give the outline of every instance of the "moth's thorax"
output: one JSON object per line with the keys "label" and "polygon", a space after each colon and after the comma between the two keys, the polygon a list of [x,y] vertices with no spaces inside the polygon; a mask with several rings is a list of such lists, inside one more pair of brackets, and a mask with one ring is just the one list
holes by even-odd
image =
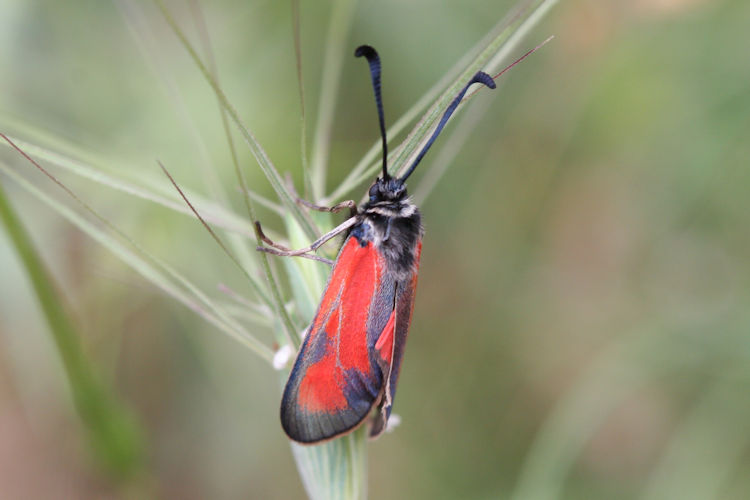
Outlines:
{"label": "moth's thorax", "polygon": [[397,280],[405,279],[413,273],[417,264],[416,249],[423,232],[421,221],[421,215],[418,209],[405,194],[401,199],[393,200],[371,200],[364,205],[358,215],[359,221],[351,230],[350,235],[356,238],[363,246],[369,242],[376,246],[386,260],[388,270]]}

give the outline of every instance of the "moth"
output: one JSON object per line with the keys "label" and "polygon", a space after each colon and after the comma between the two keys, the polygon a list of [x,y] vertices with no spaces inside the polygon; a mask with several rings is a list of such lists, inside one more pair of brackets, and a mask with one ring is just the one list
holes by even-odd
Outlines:
{"label": "moth", "polygon": [[284,390],[281,405],[281,422],[284,432],[294,441],[307,444],[322,442],[351,432],[370,418],[369,436],[376,437],[383,432],[390,416],[413,310],[423,233],[421,213],[407,194],[406,182],[444,127],[472,84],[478,83],[495,89],[494,79],[484,72],[477,72],[448,106],[433,133],[409,168],[399,177],[390,176],[387,167],[387,143],[381,93],[381,64],[377,51],[364,44],[356,49],[355,56],[368,60],[378,115],[383,149],[382,175],[369,188],[369,199],[358,209],[352,204],[341,204],[328,210],[335,211],[348,205],[353,211],[352,217],[305,249],[291,251],[263,237],[268,246],[259,246],[259,250],[279,255],[308,255],[327,241],[344,232],[345,239],[336,259],[320,303],[297,356]]}

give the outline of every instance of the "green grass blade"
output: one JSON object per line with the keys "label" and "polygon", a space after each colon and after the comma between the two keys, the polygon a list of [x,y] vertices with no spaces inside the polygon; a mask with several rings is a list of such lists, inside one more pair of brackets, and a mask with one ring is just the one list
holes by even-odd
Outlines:
{"label": "green grass blade", "polygon": [[[215,170],[211,165],[210,155],[197,126],[187,110],[178,88],[171,77],[163,68],[168,67],[158,60],[159,46],[144,21],[144,16],[138,4],[133,2],[119,2],[118,4],[145,59],[164,85],[175,109],[182,118],[182,123],[198,148],[202,161],[198,163],[205,182],[213,198],[217,199],[225,206],[230,206],[229,199]],[[270,295],[254,275],[245,273],[259,297],[267,303],[275,306],[289,336],[294,335],[293,325],[285,310],[279,306],[281,301],[277,285],[266,261],[267,257],[262,255],[260,262],[268,283],[271,287]],[[240,185],[242,195],[252,223],[255,219],[250,199],[250,191],[240,169],[235,147],[227,123],[226,110],[220,105],[219,110],[226,137],[228,142],[233,163]],[[206,50],[210,68],[206,68],[206,73],[218,87],[218,75],[205,24],[199,5],[195,2],[190,2],[190,9],[197,26],[201,40]],[[247,240],[231,236],[228,240],[233,252],[242,263],[243,270],[256,268],[257,260],[253,258],[255,245],[249,246]]]}
{"label": "green grass blade", "polygon": [[418,185],[413,191],[412,197],[418,206],[422,206],[426,199],[449,168],[486,113],[490,107],[474,106],[461,116],[458,123],[450,136],[442,146],[438,155],[425,167]]}
{"label": "green grass blade", "polygon": [[404,142],[404,146],[400,153],[394,160],[390,168],[394,173],[401,173],[410,165],[429,138],[434,126],[441,117],[446,107],[475,73],[483,69],[493,71],[497,67],[492,65],[499,65],[508,55],[523,35],[527,33],[558,0],[543,0],[535,3],[528,3],[520,9],[519,13],[494,37],[490,41],[470,63],[426,113]]}
{"label": "green grass blade", "polygon": [[[268,260],[269,256],[263,252],[258,255],[267,284],[271,291],[271,299],[270,303],[283,326],[287,341],[293,344],[299,342],[299,334],[289,315],[284,304],[279,284],[272,271]],[[247,181],[240,166],[236,149],[229,126],[226,109],[221,105],[221,101],[217,95],[218,107],[224,132],[230,151],[235,174],[241,190],[248,217],[253,225],[257,220],[256,211],[250,193]],[[198,26],[207,56],[209,67],[209,73],[218,84],[218,72],[202,12],[197,3],[191,1],[191,10]],[[256,246],[262,243],[257,233],[254,233]],[[277,335],[277,341],[281,344],[284,340],[283,335]],[[247,278],[255,283],[255,278],[246,273]]]}
{"label": "green grass blade", "polygon": [[62,185],[60,185],[72,198],[107,227],[130,245],[135,251],[128,250],[114,237],[86,220],[67,207],[56,201],[31,184],[12,169],[0,163],[0,168],[20,186],[112,252],[146,279],[197,313],[202,317],[255,352],[267,361],[271,362],[273,355],[271,350],[243,328],[192,283],[165,263],[151,255],[81,200],[73,193]]}
{"label": "green grass blade", "polygon": [[66,374],[76,409],[86,428],[91,445],[101,464],[110,475],[122,481],[132,480],[145,472],[145,448],[143,433],[132,414],[117,397],[113,390],[103,382],[96,368],[84,355],[76,325],[67,312],[63,296],[34,247],[31,240],[0,185],[0,217],[28,275],[52,336]]}
{"label": "green grass blade", "polygon": [[331,133],[337,100],[343,65],[344,57],[351,54],[346,47],[347,38],[350,30],[357,2],[352,0],[336,0],[333,6],[329,24],[324,60],[322,68],[321,94],[319,99],[317,120],[313,145],[313,154],[310,168],[311,174],[311,183],[313,200],[321,200],[325,193],[326,174],[328,165]]}
{"label": "green grass blade", "polygon": [[[262,292],[262,288],[258,282],[248,271],[231,251],[227,247],[221,239],[211,227],[207,223],[191,203],[166,168],[159,161],[159,165],[165,174],[199,221],[232,262],[236,265],[249,281],[256,292]],[[284,306],[279,287],[271,272],[266,255],[260,255],[262,261],[262,265],[271,288],[273,300],[267,301],[267,305],[276,309],[277,316],[281,319],[290,342],[299,342],[297,331],[292,322]],[[248,198],[246,198],[251,217],[254,217],[254,212]],[[261,243],[260,238],[256,235],[257,244]]]}
{"label": "green grass blade", "polygon": [[[212,88],[223,109],[237,126],[261,169],[282,202],[297,221],[311,240],[317,238],[317,230],[301,210],[294,197],[285,185],[279,173],[262,147],[255,137],[240,119],[236,109],[232,106],[212,73],[198,55],[194,48],[167,9],[160,0],[155,0],[165,19],[179,40]],[[271,291],[271,301],[277,315],[280,319],[289,341],[294,344],[299,342],[299,335],[285,307],[278,284],[272,272],[267,255],[263,254],[260,258],[261,265]],[[250,198],[246,196],[245,201],[251,220],[254,224],[257,220]],[[247,192],[246,183],[237,163],[237,171],[243,192]]]}
{"label": "green grass blade", "polygon": [[292,0],[293,31],[297,79],[300,104],[300,144],[301,160],[305,187],[304,194],[308,199],[312,199],[312,185],[307,148],[307,123],[302,60],[301,33],[299,5],[299,0]]}
{"label": "green grass blade", "polygon": [[307,446],[291,443],[292,451],[306,491],[311,500],[364,500],[367,496],[367,452],[367,434],[365,426],[348,435],[319,445]]}
{"label": "green grass blade", "polygon": [[273,325],[273,321],[271,315],[267,313],[265,314],[260,314],[247,308],[246,306],[232,303],[220,303],[219,306],[228,314],[233,317],[244,321],[248,321],[265,328],[270,329]]}
{"label": "green grass blade", "polygon": [[[48,161],[70,172],[125,193],[149,200],[181,213],[193,215],[192,210],[183,202],[176,202],[151,190],[141,188],[113,174],[108,173],[94,167],[57,153],[16,138],[10,138],[15,144],[30,156]],[[254,231],[246,221],[233,213],[184,189],[187,198],[193,202],[206,221],[230,231],[229,238],[233,248],[238,252],[237,257],[244,269],[255,269],[256,265],[247,252],[247,245],[242,241],[238,241],[239,235],[254,235]],[[271,297],[258,280],[251,274],[247,274],[252,287],[259,299],[268,305],[272,305]],[[0,141],[0,144],[9,145],[8,142]]]}
{"label": "green grass blade", "polygon": [[[522,4],[515,13],[499,22],[471,53],[478,52],[475,56],[462,58],[461,65],[462,69],[456,77],[453,67],[446,75],[452,75],[446,88],[442,81],[427,93],[431,96],[432,104],[399,147],[389,157],[389,171],[393,174],[402,173],[412,162],[427,141],[432,131],[448,104],[471,77],[482,68],[490,73],[499,68],[519,42],[541,19],[558,0],[536,0]],[[326,203],[343,198],[350,190],[364,182],[373,178],[379,168],[379,164],[364,160],[376,157],[378,147],[370,150],[335,191],[325,199]],[[412,120],[403,120],[407,115],[413,116],[426,106],[425,97],[396,123],[405,125]],[[401,129],[394,126],[387,131],[389,135],[398,133]],[[433,101],[440,88],[445,88],[438,98]],[[360,167],[369,164],[367,168]],[[464,107],[465,101],[459,108]]]}
{"label": "green grass blade", "polygon": [[[160,180],[148,181],[155,188],[147,188],[134,184],[115,171],[107,171],[86,160],[81,161],[69,156],[10,135],[11,140],[32,157],[42,160],[80,177],[123,193],[152,202],[179,213],[192,216],[192,213],[185,204],[176,199],[170,185]],[[200,211],[207,221],[223,229],[247,236],[253,235],[254,231],[251,224],[238,215],[189,190],[185,190],[186,194]],[[0,140],[0,145],[9,146],[6,142]],[[133,169],[124,167],[123,171],[133,171]],[[168,196],[160,193],[170,193]]]}
{"label": "green grass blade", "polygon": [[162,86],[185,132],[190,139],[189,144],[197,150],[197,159],[196,163],[203,182],[212,198],[220,202],[224,206],[229,206],[229,199],[215,168],[206,144],[200,131],[184,101],[179,86],[170,72],[166,70],[169,66],[165,61],[160,59],[159,43],[147,21],[146,17],[137,2],[120,1],[115,3],[124,18],[129,29],[133,40],[141,53],[144,60]]}
{"label": "green grass blade", "polygon": [[179,40],[214,91],[222,105],[240,132],[262,171],[281,201],[300,225],[311,240],[318,238],[316,229],[297,204],[293,194],[287,189],[281,176],[260,144],[252,133],[242,121],[237,111],[231,104],[221,88],[201,59],[185,35],[169,12],[160,0],[154,0],[161,11],[165,19]]}
{"label": "green grass blade", "polygon": [[[306,259],[293,257],[282,259],[290,283],[295,304],[300,317],[305,318],[308,324],[312,319],[322,295],[330,269],[326,264]],[[291,248],[300,248],[309,244],[301,230],[294,219],[287,216],[285,220]],[[295,349],[299,343],[294,343]]]}

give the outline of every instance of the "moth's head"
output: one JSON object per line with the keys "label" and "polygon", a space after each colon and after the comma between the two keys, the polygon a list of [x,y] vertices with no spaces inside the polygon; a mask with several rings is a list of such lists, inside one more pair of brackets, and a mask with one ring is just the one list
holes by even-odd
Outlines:
{"label": "moth's head", "polygon": [[385,201],[397,202],[403,200],[407,195],[406,184],[399,179],[388,176],[387,178],[378,178],[369,189],[369,204]]}

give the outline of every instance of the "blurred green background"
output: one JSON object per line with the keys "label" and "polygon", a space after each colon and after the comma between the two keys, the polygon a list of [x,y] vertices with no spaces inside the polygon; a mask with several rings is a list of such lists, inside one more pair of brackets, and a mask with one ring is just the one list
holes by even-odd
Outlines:
{"label": "blurred green background", "polygon": [[[742,499],[750,497],[750,139],[750,3],[743,0],[562,0],[516,51],[519,55],[553,33],[556,39],[502,78],[498,90],[471,103],[487,111],[422,207],[426,229],[416,308],[394,411],[402,417],[401,427],[369,446],[370,498],[545,498]],[[65,293],[83,333],[85,348],[145,428],[150,471],[158,495],[170,498],[301,498],[304,493],[278,420],[279,375],[257,357],[142,280],[110,254],[0,175],[3,185]],[[0,13],[0,110],[4,123],[27,123],[142,175],[160,176],[155,159],[163,161],[183,186],[207,194],[196,164],[207,159],[219,170],[239,209],[241,204],[214,96],[156,9],[147,2],[1,0]],[[89,454],[55,350],[20,262],[3,231],[0,237],[0,495],[5,498],[99,498],[120,495]],[[291,172],[301,188],[300,117],[290,2],[223,0],[202,5],[225,92],[280,170]],[[383,57],[386,116],[390,123],[403,113],[512,7],[509,1],[387,2],[359,2],[346,47],[372,43]],[[65,175],[67,184],[144,246],[211,292],[222,282],[244,293],[245,281],[194,219]],[[347,55],[333,128],[328,183],[329,192],[376,139],[376,122],[365,65]],[[308,135],[313,136],[330,3],[302,2],[300,14]],[[0,149],[0,158],[58,199],[59,191],[7,148]],[[243,145],[240,151],[254,188],[270,197],[273,193]],[[173,2],[168,6],[196,41],[190,3]],[[411,191],[419,191],[420,170],[410,180]],[[440,158],[440,143],[424,162]]]}

